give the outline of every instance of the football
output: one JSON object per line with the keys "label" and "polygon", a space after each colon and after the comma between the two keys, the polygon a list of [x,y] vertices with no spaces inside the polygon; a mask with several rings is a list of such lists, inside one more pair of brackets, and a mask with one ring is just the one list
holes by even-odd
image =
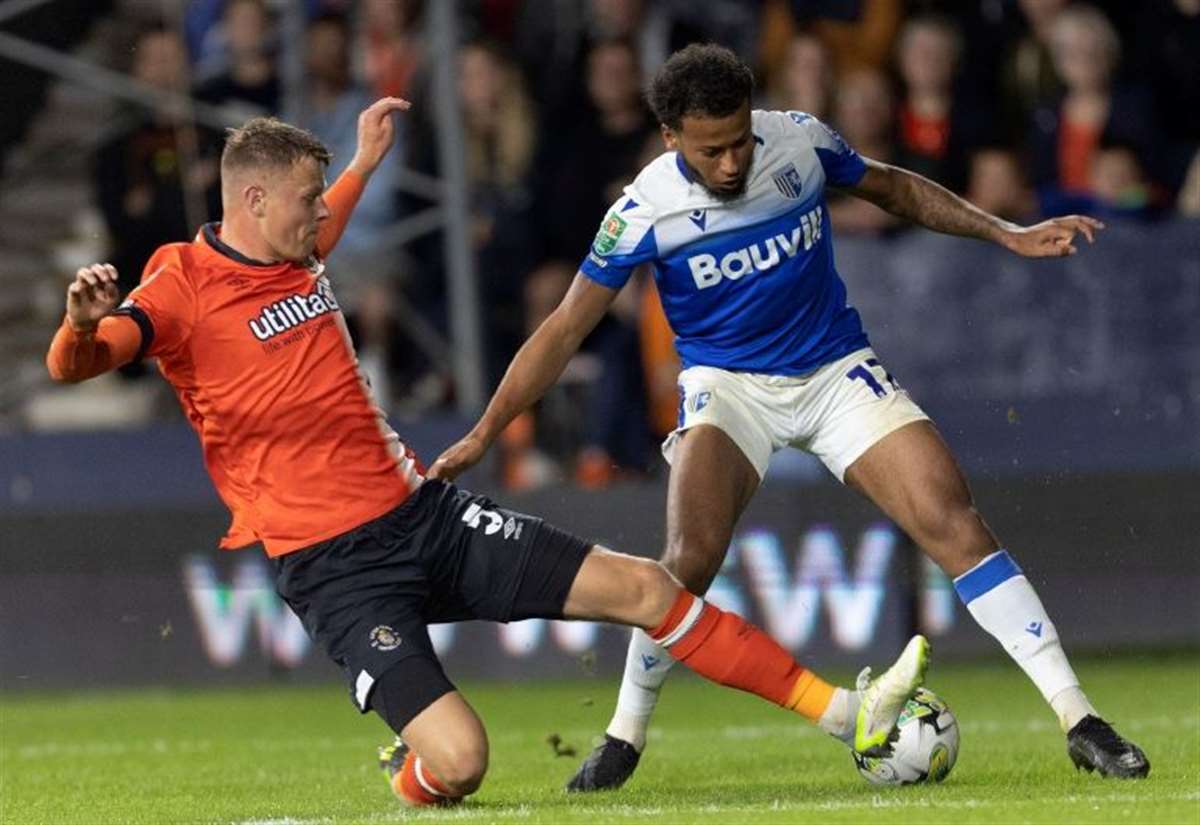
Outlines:
{"label": "football", "polygon": [[886,757],[866,757],[856,753],[852,753],[858,771],[868,782],[878,785],[901,785],[943,781],[950,772],[956,760],[959,746],[959,732],[956,719],[944,700],[928,689],[921,688],[906,704],[898,719],[899,736],[894,745],[893,753]]}

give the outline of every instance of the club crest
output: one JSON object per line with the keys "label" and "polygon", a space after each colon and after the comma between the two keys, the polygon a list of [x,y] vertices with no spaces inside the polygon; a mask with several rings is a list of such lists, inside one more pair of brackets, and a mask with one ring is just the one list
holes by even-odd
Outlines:
{"label": "club crest", "polygon": [[782,170],[773,175],[773,181],[781,194],[785,197],[791,199],[797,199],[801,198],[802,179],[794,164],[789,162]]}

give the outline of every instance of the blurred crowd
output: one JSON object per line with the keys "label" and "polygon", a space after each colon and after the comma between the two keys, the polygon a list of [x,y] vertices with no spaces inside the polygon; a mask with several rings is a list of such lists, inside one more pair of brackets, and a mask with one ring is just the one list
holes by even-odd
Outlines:
{"label": "blurred crowd", "polygon": [[[458,4],[463,38],[457,56],[459,93],[488,386],[494,387],[516,348],[562,298],[606,210],[643,165],[662,151],[660,132],[641,95],[648,80],[674,49],[694,41],[718,41],[738,51],[759,73],[757,107],[806,111],[834,125],[859,153],[925,174],[994,213],[1022,223],[1072,211],[1137,222],[1200,213],[1200,0],[1070,3],[1065,0],[705,0],[473,0]],[[130,74],[155,87],[189,90],[202,102],[279,115],[316,133],[334,151],[331,182],[353,155],[357,113],[378,95],[401,95],[415,102],[402,124],[400,145],[372,182],[330,264],[365,367],[382,402],[403,416],[453,404],[442,239],[436,231],[411,238],[395,232],[396,223],[433,205],[407,178],[438,175],[441,149],[433,109],[427,3],[420,0],[305,0],[304,79],[296,94],[284,93],[280,21],[284,0],[193,0],[173,25],[147,24],[131,52]],[[511,488],[530,487],[568,477],[591,486],[653,471],[659,439],[675,425],[677,363],[650,273],[635,278],[538,410],[516,420],[502,438],[500,474]],[[200,221],[219,219],[217,170],[221,133],[193,125],[186,111],[131,108],[95,156],[96,191],[126,290],[134,285],[150,252],[161,243],[192,237]],[[894,217],[855,197],[832,196],[828,207],[838,235],[888,235],[904,231]]]}

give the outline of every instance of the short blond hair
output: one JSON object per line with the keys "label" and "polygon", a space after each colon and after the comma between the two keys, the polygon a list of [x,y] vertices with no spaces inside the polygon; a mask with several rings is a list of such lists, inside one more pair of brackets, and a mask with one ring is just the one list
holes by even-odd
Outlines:
{"label": "short blond hair", "polygon": [[229,128],[221,158],[222,173],[249,168],[289,168],[305,157],[311,157],[324,166],[328,165],[332,157],[330,150],[312,133],[272,117],[257,117],[246,122],[241,127]]}

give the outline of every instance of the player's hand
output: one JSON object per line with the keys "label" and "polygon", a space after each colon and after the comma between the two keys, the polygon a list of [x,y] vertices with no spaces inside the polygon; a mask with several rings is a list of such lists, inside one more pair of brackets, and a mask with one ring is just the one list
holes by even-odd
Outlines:
{"label": "player's hand", "polygon": [[1094,243],[1096,231],[1106,228],[1102,222],[1088,216],[1072,215],[1048,220],[1029,227],[1018,227],[1006,233],[1003,243],[1010,250],[1025,257],[1053,257],[1074,255],[1078,250],[1074,242],[1077,233],[1082,234],[1089,243]]}
{"label": "player's hand", "polygon": [[118,275],[116,269],[110,264],[97,264],[78,269],[76,275],[67,290],[66,310],[69,323],[77,331],[87,331],[94,330],[102,318],[108,315],[116,308],[119,298],[119,293],[117,285]]}
{"label": "player's hand", "polygon": [[449,481],[454,479],[459,475],[478,463],[486,451],[486,445],[476,436],[469,434],[440,454],[427,473],[427,477],[443,479]]}
{"label": "player's hand", "polygon": [[392,119],[393,113],[408,110],[411,105],[409,101],[394,97],[385,97],[378,100],[361,113],[358,120],[358,139],[356,153],[349,166],[365,177],[372,173],[392,146],[395,138],[395,125]]}

